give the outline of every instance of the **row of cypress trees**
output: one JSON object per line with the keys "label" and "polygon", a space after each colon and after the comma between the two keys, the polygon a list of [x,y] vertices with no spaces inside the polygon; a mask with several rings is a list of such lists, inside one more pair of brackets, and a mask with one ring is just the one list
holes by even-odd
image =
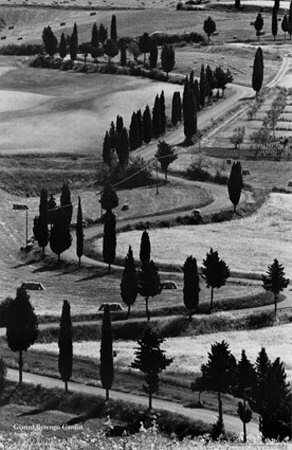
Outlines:
{"label": "row of cypress trees", "polygon": [[115,151],[118,157],[119,164],[123,166],[127,165],[129,160],[129,151],[137,150],[144,142],[148,144],[152,138],[157,138],[165,133],[166,127],[166,121],[165,102],[164,91],[162,91],[160,95],[156,94],[154,105],[152,112],[152,117],[148,104],[146,107],[142,115],[141,109],[140,109],[132,114],[129,128],[129,132],[125,126],[122,116],[118,115],[116,119],[116,123],[111,122],[110,129],[106,132],[103,143],[103,150],[102,155],[104,163],[110,166],[113,164],[114,152]]}
{"label": "row of cypress trees", "polygon": [[[48,200],[48,193],[46,189],[42,189],[40,194],[39,215],[34,218],[33,229],[34,236],[42,250],[43,256],[45,256],[45,249],[49,242],[51,250],[58,256],[58,261],[60,261],[60,255],[65,251],[70,248],[72,241],[72,237],[70,232],[70,228],[73,211],[73,206],[71,200],[71,193],[68,184],[64,183],[61,190],[60,203],[58,207],[52,193]],[[83,230],[83,224],[81,200],[78,196],[78,204],[76,230],[76,252],[79,259],[79,266],[81,263],[81,258],[83,254],[83,243],[84,239]]]}

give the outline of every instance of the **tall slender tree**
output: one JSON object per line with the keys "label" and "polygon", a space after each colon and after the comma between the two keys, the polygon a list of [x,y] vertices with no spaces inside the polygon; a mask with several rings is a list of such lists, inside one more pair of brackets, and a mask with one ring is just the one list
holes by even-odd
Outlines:
{"label": "tall slender tree", "polygon": [[150,52],[149,59],[150,69],[153,69],[157,67],[158,51],[157,44],[155,40],[153,39],[151,39],[150,44]]}
{"label": "tall slender tree", "polygon": [[108,165],[109,167],[111,166],[113,161],[112,159],[113,155],[112,154],[112,150],[110,141],[110,137],[108,131],[107,131],[104,138],[103,145],[103,151],[102,155],[104,163]]}
{"label": "tall slender tree", "polygon": [[228,191],[229,197],[232,203],[234,208],[234,212],[236,212],[236,208],[239,202],[241,194],[243,182],[242,176],[242,172],[241,163],[239,162],[234,162],[231,169],[230,175],[228,181]]}
{"label": "tall slender tree", "polygon": [[138,275],[138,293],[145,299],[145,303],[147,320],[150,321],[149,300],[150,297],[154,297],[162,292],[162,288],[158,270],[156,266],[152,260],[143,263]]}
{"label": "tall slender tree", "polygon": [[205,105],[206,90],[206,86],[205,69],[203,64],[201,65],[200,78],[199,90],[200,100],[200,105],[203,109]]}
{"label": "tall slender tree", "polygon": [[272,16],[272,34],[275,41],[278,31],[278,23],[277,10],[273,9]]}
{"label": "tall slender tree", "polygon": [[61,35],[59,46],[59,54],[62,59],[64,59],[67,55],[67,46],[65,36],[63,32]]}
{"label": "tall slender tree", "polygon": [[283,18],[281,23],[281,27],[284,33],[284,38],[286,41],[286,33],[288,32],[289,28],[289,24],[288,19],[286,13]]}
{"label": "tall slender tree", "polygon": [[100,24],[99,29],[99,39],[102,44],[104,44],[108,37],[108,32],[107,28],[105,28],[103,24]]}
{"label": "tall slender tree", "polygon": [[135,358],[130,367],[141,371],[145,377],[145,385],[143,385],[144,392],[148,394],[149,402],[149,410],[152,410],[152,397],[154,393],[158,392],[159,386],[159,374],[164,370],[172,363],[173,359],[169,358],[166,358],[165,353],[161,348],[161,344],[165,341],[163,338],[149,328],[146,331],[142,338],[138,340],[138,346],[135,351]]}
{"label": "tall slender tree", "polygon": [[7,342],[10,349],[15,352],[19,352],[19,359],[18,363],[19,367],[19,384],[22,383],[23,351],[27,351],[30,346],[33,345],[37,338],[38,334],[38,326],[37,317],[29,300],[30,298],[25,289],[18,287],[15,299],[10,302],[7,313],[7,327],[6,332]]}
{"label": "tall slender tree", "polygon": [[188,146],[193,144],[192,137],[196,134],[197,130],[197,110],[195,101],[194,94],[191,90],[188,83],[185,86],[183,100],[183,115],[184,127],[185,141],[185,145]]}
{"label": "tall slender tree", "polygon": [[264,20],[261,14],[262,13],[258,13],[258,14],[254,23],[254,27],[256,31],[256,34],[258,38],[258,42],[259,41],[260,35],[264,25]]}
{"label": "tall slender tree", "polygon": [[152,120],[149,106],[147,105],[143,114],[143,138],[145,143],[147,144],[151,141],[152,137]]}
{"label": "tall slender tree", "polygon": [[137,149],[139,145],[139,125],[137,117],[137,113],[133,112],[131,118],[131,120],[129,130],[129,142],[130,150],[132,151]]}
{"label": "tall slender tree", "polygon": [[64,183],[61,189],[60,202],[60,206],[64,211],[66,217],[68,221],[68,225],[70,225],[72,217],[73,211],[73,206],[71,200],[71,194],[69,186],[67,183]]}
{"label": "tall slender tree", "polygon": [[115,43],[117,40],[117,25],[116,16],[114,15],[112,15],[111,22],[110,33],[110,37]]}
{"label": "tall slender tree", "polygon": [[61,319],[60,324],[58,344],[59,349],[58,366],[59,372],[62,380],[65,384],[65,392],[68,393],[68,382],[72,376],[73,358],[72,330],[71,316],[70,309],[70,303],[66,300],[64,300],[63,305]]}
{"label": "tall slender tree", "polygon": [[124,41],[122,41],[120,45],[120,62],[122,66],[126,66],[127,64],[127,54],[126,45]]}
{"label": "tall slender tree", "polygon": [[115,215],[110,212],[106,212],[104,219],[104,223],[103,246],[103,257],[104,261],[108,264],[108,273],[112,272],[111,271],[111,265],[115,262],[116,248],[116,222]]}
{"label": "tall slender tree", "polygon": [[168,79],[169,73],[175,66],[175,54],[174,50],[172,46],[167,44],[162,45],[161,56],[161,62],[162,70],[166,72]]}
{"label": "tall slender tree", "polygon": [[50,245],[51,249],[58,257],[58,263],[60,260],[60,255],[65,251],[70,248],[72,241],[72,237],[70,233],[69,225],[67,216],[63,209],[59,208],[56,212],[54,223],[51,230],[50,237]]}
{"label": "tall slender tree", "polygon": [[84,239],[83,226],[83,222],[82,209],[80,195],[78,198],[77,223],[76,224],[76,253],[79,260],[79,268],[81,265],[81,259],[83,255]]}
{"label": "tall slender tree", "polygon": [[162,127],[161,125],[161,121],[160,100],[159,95],[156,95],[153,109],[152,116],[152,126],[153,134],[154,138],[158,138],[161,134]]}
{"label": "tall slender tree", "polygon": [[277,314],[277,307],[278,297],[280,293],[287,287],[289,283],[289,279],[285,277],[285,273],[283,265],[280,264],[277,259],[274,259],[274,263],[268,266],[267,274],[262,276],[263,286],[265,290],[274,293],[274,307],[275,317]]}
{"label": "tall slender tree", "polygon": [[144,230],[141,237],[140,248],[140,252],[139,254],[141,263],[147,263],[150,261],[151,249],[150,239],[147,230]]}
{"label": "tall slender tree", "polygon": [[50,26],[43,28],[43,30],[42,39],[44,44],[45,50],[50,56],[54,56],[55,53],[57,53],[58,47],[58,41],[53,32]]}
{"label": "tall slender tree", "polygon": [[95,48],[98,47],[99,43],[99,30],[98,30],[96,22],[95,22],[92,27],[91,36],[91,47]]}
{"label": "tall slender tree", "polygon": [[116,191],[110,183],[106,183],[101,194],[101,207],[107,212],[111,213],[113,209],[117,207],[119,203],[119,200]]}
{"label": "tall slender tree", "polygon": [[225,285],[227,279],[230,275],[230,271],[228,267],[224,261],[218,257],[218,253],[211,248],[209,253],[207,253],[206,258],[203,262],[202,271],[202,277],[205,279],[207,287],[211,287],[211,291],[210,314],[213,308],[214,288],[220,289],[219,288]]}
{"label": "tall slender tree", "polygon": [[165,134],[166,126],[166,119],[165,104],[165,100],[164,91],[162,91],[159,98],[160,106],[160,120],[161,130],[161,134]]}
{"label": "tall slender tree", "polygon": [[186,260],[183,267],[184,277],[183,296],[183,300],[186,308],[189,312],[189,318],[191,321],[192,315],[198,306],[199,300],[199,294],[200,290],[199,283],[199,275],[198,271],[197,262],[195,258],[190,255]]}
{"label": "tall slender tree", "polygon": [[128,313],[127,318],[131,317],[130,316],[131,306],[135,303],[138,293],[138,278],[134,260],[131,246],[129,246],[129,249],[125,259],[124,268],[123,272],[120,286],[121,290],[121,296],[124,302],[128,307]]}
{"label": "tall slender tree", "polygon": [[109,306],[105,305],[102,326],[101,334],[100,353],[100,375],[102,386],[106,392],[106,401],[110,400],[109,399],[109,390],[111,389],[114,378],[113,350],[113,342],[111,321],[110,314]]}
{"label": "tall slender tree", "polygon": [[34,235],[38,242],[39,247],[41,247],[43,256],[45,255],[45,247],[47,246],[48,242],[49,235],[48,230],[48,194],[46,189],[42,189],[40,196],[39,213],[39,217],[35,219],[34,228]]}
{"label": "tall slender tree", "polygon": [[252,87],[253,89],[256,93],[257,96],[262,86],[263,80],[263,55],[261,47],[258,47],[255,54],[254,62],[253,66],[252,83]]}
{"label": "tall slender tree", "polygon": [[149,33],[142,33],[144,34],[140,36],[138,44],[141,52],[142,53],[144,54],[144,65],[146,61],[146,54],[150,52],[151,44],[151,40],[148,34]]}

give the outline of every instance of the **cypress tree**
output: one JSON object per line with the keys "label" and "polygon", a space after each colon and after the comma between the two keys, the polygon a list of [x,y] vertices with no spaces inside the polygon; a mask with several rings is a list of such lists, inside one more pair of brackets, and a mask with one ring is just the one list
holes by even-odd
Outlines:
{"label": "cypress tree", "polygon": [[70,44],[69,49],[71,61],[75,61],[77,56],[78,44],[78,42],[75,33],[72,33],[70,40]]}
{"label": "cypress tree", "polygon": [[54,195],[52,194],[51,193],[47,206],[47,218],[48,224],[52,225],[54,223],[57,207],[57,206]]}
{"label": "cypress tree", "polygon": [[127,319],[130,315],[131,306],[135,303],[138,293],[138,280],[137,273],[134,260],[131,246],[129,246],[129,249],[125,259],[124,268],[121,282],[120,286],[121,290],[121,296],[124,302],[128,307],[128,312]]}
{"label": "cypress tree", "polygon": [[189,80],[189,85],[190,89],[194,91],[194,72],[193,69],[190,73]]}
{"label": "cypress tree", "polygon": [[84,236],[83,231],[83,222],[82,209],[80,195],[78,198],[77,223],[76,224],[76,253],[79,260],[79,268],[81,265],[81,258],[83,255]]}
{"label": "cypress tree", "polygon": [[290,40],[291,40],[292,30],[292,0],[290,3],[289,12],[288,19],[289,29],[288,31],[290,36]]}
{"label": "cypress tree", "polygon": [[71,200],[71,194],[70,189],[67,183],[64,183],[61,189],[60,201],[60,205],[61,207],[64,211],[66,215],[68,221],[68,225],[69,227],[71,222],[73,211],[73,206]]}
{"label": "cypress tree", "polygon": [[108,63],[111,64],[111,62],[112,58],[118,55],[119,51],[118,47],[116,42],[111,39],[107,39],[106,43],[104,45],[104,52],[108,57]]}
{"label": "cypress tree", "polygon": [[99,33],[96,22],[95,22],[92,27],[91,36],[91,47],[94,48],[98,47],[99,43]]}
{"label": "cypress tree", "polygon": [[139,131],[138,128],[138,124],[137,117],[135,112],[133,112],[131,119],[129,130],[129,140],[130,150],[132,151],[138,148],[138,141],[139,137],[138,135]]}
{"label": "cypress tree", "polygon": [[234,207],[234,212],[236,211],[236,207],[238,204],[240,199],[242,188],[243,182],[242,175],[242,171],[240,162],[234,162],[232,166],[230,175],[228,181],[228,191],[229,197]]}
{"label": "cypress tree", "polygon": [[103,25],[102,23],[99,28],[99,39],[102,44],[104,44],[107,39],[108,35],[107,27],[106,29]]}
{"label": "cypress tree", "polygon": [[78,50],[78,34],[77,25],[75,21],[74,23],[73,30],[73,35],[75,36],[76,42],[76,46]]}
{"label": "cypress tree", "polygon": [[177,91],[173,93],[172,101],[171,118],[171,122],[174,127],[178,122],[178,113],[177,96]]}
{"label": "cypress tree", "polygon": [[102,386],[106,392],[106,401],[110,400],[109,399],[109,390],[111,389],[114,378],[113,350],[113,342],[111,321],[110,314],[109,306],[107,304],[104,310],[102,326],[101,334],[100,353],[100,375]]}
{"label": "cypress tree", "polygon": [[154,138],[158,138],[160,136],[161,132],[161,119],[160,104],[160,100],[158,95],[156,95],[155,100],[152,116],[152,124],[153,136]]}
{"label": "cypress tree", "polygon": [[275,9],[277,12],[278,14],[280,4],[280,0],[274,0],[274,4],[273,9]]}
{"label": "cypress tree", "polygon": [[138,148],[142,146],[143,140],[143,127],[142,114],[140,109],[136,112],[137,130],[137,144]]}
{"label": "cypress tree", "polygon": [[278,25],[277,10],[273,9],[272,16],[272,34],[275,40],[277,35],[278,29]]}
{"label": "cypress tree", "polygon": [[103,152],[102,154],[104,163],[108,165],[110,167],[112,164],[112,151],[111,146],[109,133],[107,131],[104,138],[103,147]]}
{"label": "cypress tree", "polygon": [[184,82],[183,98],[182,103],[183,112],[186,108],[187,100],[187,96],[190,88],[189,85],[189,79],[187,75]]}
{"label": "cypress tree", "polygon": [[205,105],[206,87],[205,71],[203,63],[201,66],[200,77],[199,93],[200,97],[200,105],[203,109]]}
{"label": "cypress tree", "polygon": [[116,16],[114,15],[112,15],[110,31],[110,37],[115,43],[117,40],[117,29]]}
{"label": "cypress tree", "polygon": [[152,137],[152,122],[150,110],[149,106],[147,105],[143,114],[143,136],[144,142],[148,144],[151,141]]}
{"label": "cypress tree", "polygon": [[113,120],[110,125],[109,133],[110,143],[111,149],[116,149],[117,145],[117,136],[115,126]]}
{"label": "cypress tree", "polygon": [[67,48],[66,41],[64,33],[61,34],[61,35],[59,47],[59,54],[62,59],[64,59],[67,55]]}
{"label": "cypress tree", "polygon": [[140,260],[142,264],[147,263],[150,261],[151,247],[149,235],[147,231],[148,230],[144,230],[141,237],[140,247],[140,251],[139,256],[140,256]]}
{"label": "cypress tree", "polygon": [[72,376],[73,356],[72,331],[72,327],[70,309],[70,303],[66,300],[64,300],[63,305],[61,319],[60,324],[58,344],[59,349],[58,366],[59,372],[62,380],[65,384],[65,392],[68,393],[68,382]]}
{"label": "cypress tree", "polygon": [[55,220],[51,230],[50,237],[50,245],[51,249],[58,257],[58,261],[60,261],[60,255],[65,251],[70,248],[72,242],[72,238],[69,227],[68,218],[66,214],[63,209],[59,208],[56,212]]}
{"label": "cypress tree", "polygon": [[124,42],[123,40],[120,46],[120,62],[122,66],[126,66],[127,64],[127,55],[126,46]]}
{"label": "cypress tree", "polygon": [[123,117],[119,115],[117,115],[116,122],[116,130],[119,135],[122,131],[124,127],[124,124]]}
{"label": "cypress tree", "polygon": [[23,352],[27,350],[36,341],[38,334],[38,328],[37,317],[29,300],[29,296],[23,288],[17,288],[16,298],[9,303],[7,314],[6,336],[8,345],[11,350],[15,352],[19,352],[19,384],[23,383],[22,382]]}
{"label": "cypress tree", "polygon": [[282,21],[281,26],[282,29],[284,33],[284,38],[286,41],[286,33],[288,32],[289,28],[289,24],[286,14],[285,14]]}
{"label": "cypress tree", "polygon": [[166,121],[165,104],[165,100],[164,91],[162,91],[159,99],[160,103],[160,118],[161,130],[161,134],[165,134],[166,125]]}
{"label": "cypress tree", "polygon": [[139,46],[140,51],[144,54],[144,65],[146,61],[146,53],[150,52],[151,42],[151,40],[148,34],[149,33],[145,33],[141,36],[140,36],[138,44]]}
{"label": "cypress tree", "polygon": [[110,183],[107,183],[104,187],[102,192],[101,195],[101,206],[107,213],[111,213],[113,209],[117,207],[119,203],[118,197],[117,194],[115,190]]}
{"label": "cypress tree", "polygon": [[256,93],[257,96],[262,86],[263,78],[263,56],[261,47],[258,47],[255,54],[254,62],[253,66],[252,83],[252,87],[253,89]]}
{"label": "cypress tree", "polygon": [[162,45],[161,56],[161,62],[162,68],[167,74],[167,78],[170,71],[174,68],[175,64],[175,54],[174,50],[172,46],[167,44]]}
{"label": "cypress tree", "polygon": [[241,6],[241,0],[235,0],[235,8],[239,10]]}
{"label": "cypress tree", "polygon": [[157,67],[158,51],[157,45],[155,40],[151,39],[150,44],[150,52],[149,59],[150,69],[153,69]]}
{"label": "cypress tree", "polygon": [[195,102],[197,109],[197,111],[200,111],[201,107],[200,109],[200,99],[199,84],[197,78],[194,83],[194,94]]}
{"label": "cypress tree", "polygon": [[162,288],[159,275],[158,270],[156,266],[152,260],[151,261],[143,263],[138,275],[138,292],[145,300],[146,311],[147,321],[150,321],[149,300],[150,297],[153,297],[161,293]]}
{"label": "cypress tree", "polygon": [[230,275],[230,271],[228,267],[224,261],[219,258],[217,250],[215,253],[211,247],[209,254],[208,252],[206,258],[203,262],[202,271],[202,276],[205,280],[208,288],[211,287],[211,293],[210,312],[211,314],[213,306],[214,288],[218,289],[224,285],[225,285],[227,279]]}
{"label": "cypress tree", "polygon": [[118,151],[119,164],[122,166],[126,166],[128,164],[129,160],[129,141],[128,132],[127,130],[124,126],[120,134],[120,143]]}
{"label": "cypress tree", "polygon": [[187,83],[186,87],[186,91],[184,91],[183,108],[184,129],[185,139],[185,145],[193,145],[192,137],[196,134],[197,130],[197,111],[193,92],[189,89],[189,85]]}
{"label": "cypress tree", "polygon": [[198,271],[197,262],[195,258],[190,255],[186,260],[183,267],[184,276],[183,299],[186,308],[189,312],[189,318],[191,321],[192,314],[196,309],[198,305],[199,301],[199,294],[200,290],[199,283],[199,275]]}
{"label": "cypress tree", "polygon": [[58,41],[53,32],[50,26],[43,28],[43,30],[42,39],[44,44],[45,50],[50,56],[54,56],[55,53],[57,53],[58,47]]}
{"label": "cypress tree", "polygon": [[0,396],[1,398],[5,385],[6,378],[7,372],[7,367],[5,362],[0,356]]}
{"label": "cypress tree", "polygon": [[108,264],[108,273],[112,272],[111,271],[111,265],[115,262],[116,246],[116,222],[115,215],[110,212],[106,212],[104,219],[104,223],[103,246],[103,257],[104,261]]}
{"label": "cypress tree", "polygon": [[43,256],[45,255],[45,247],[47,246],[48,242],[49,235],[48,230],[48,220],[47,216],[48,206],[48,194],[46,189],[42,189],[40,195],[39,216],[35,223],[35,228],[34,230],[35,236],[38,242],[39,247],[41,247]]}
{"label": "cypress tree", "polygon": [[176,103],[177,101],[177,107],[178,121],[181,122],[182,122],[182,104],[180,92],[178,90],[177,94],[177,98]]}

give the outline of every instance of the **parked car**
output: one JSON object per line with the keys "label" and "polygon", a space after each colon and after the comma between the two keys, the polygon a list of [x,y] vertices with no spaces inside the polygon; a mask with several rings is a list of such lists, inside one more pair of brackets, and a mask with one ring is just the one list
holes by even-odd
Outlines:
{"label": "parked car", "polygon": [[108,306],[110,311],[122,311],[123,309],[120,303],[103,303],[99,306],[98,311],[104,311],[105,307]]}

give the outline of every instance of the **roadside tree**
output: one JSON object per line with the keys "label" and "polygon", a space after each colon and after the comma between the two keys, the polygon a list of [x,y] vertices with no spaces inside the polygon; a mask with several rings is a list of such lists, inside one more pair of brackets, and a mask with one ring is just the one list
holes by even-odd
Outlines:
{"label": "roadside tree", "polygon": [[109,307],[107,304],[104,309],[103,319],[102,326],[101,334],[100,353],[100,375],[102,386],[106,392],[106,401],[110,400],[109,399],[109,390],[111,389],[114,378],[113,350],[113,342],[111,320]]}
{"label": "roadside tree", "polygon": [[189,318],[191,321],[192,315],[198,306],[199,302],[199,295],[200,289],[199,285],[200,279],[197,264],[196,258],[189,256],[186,260],[183,267],[184,277],[183,296],[183,300],[186,308],[189,312]]}
{"label": "roadside tree", "polygon": [[143,387],[144,392],[148,394],[149,402],[148,406],[150,411],[152,408],[152,397],[154,393],[158,392],[159,388],[159,375],[164,370],[172,363],[173,359],[165,357],[165,351],[161,350],[161,345],[165,340],[149,328],[146,331],[142,338],[138,340],[138,346],[135,351],[135,358],[129,367],[140,370],[144,374],[146,383]]}
{"label": "roadside tree", "polygon": [[209,253],[207,253],[205,261],[203,259],[202,275],[203,279],[205,279],[207,287],[211,287],[211,291],[210,314],[213,308],[214,288],[220,289],[219,288],[225,285],[227,279],[230,275],[230,271],[228,267],[224,261],[218,257],[218,253],[211,248]]}
{"label": "roadside tree", "polygon": [[230,200],[232,203],[234,208],[234,212],[236,212],[236,208],[239,202],[242,190],[243,183],[242,174],[242,170],[240,162],[234,162],[232,166],[230,175],[228,179],[228,192]]}
{"label": "roadside tree", "polygon": [[15,352],[19,352],[19,358],[18,362],[19,368],[19,384],[22,384],[23,351],[28,351],[28,348],[34,344],[38,335],[38,326],[37,317],[29,300],[30,297],[24,289],[18,287],[15,299],[10,304],[7,313],[7,326],[6,332],[7,342],[10,349]]}
{"label": "roadside tree", "polygon": [[70,303],[66,300],[64,300],[63,305],[61,318],[59,332],[58,344],[59,350],[58,363],[58,367],[60,375],[62,380],[65,384],[65,392],[68,393],[68,382],[72,376],[73,356],[72,331],[72,327],[70,309]]}
{"label": "roadside tree", "polygon": [[274,293],[274,307],[275,317],[277,314],[277,304],[279,295],[289,284],[289,279],[285,277],[285,273],[283,265],[280,264],[277,259],[274,259],[274,262],[268,267],[267,274],[262,276],[263,286],[265,290]]}
{"label": "roadside tree", "polygon": [[138,274],[138,293],[145,299],[145,303],[147,320],[150,321],[149,300],[150,297],[154,297],[162,292],[162,288],[159,275],[158,270],[156,266],[152,260],[148,262],[144,262]]}
{"label": "roadside tree", "polygon": [[108,264],[108,273],[112,272],[111,271],[111,265],[114,263],[116,254],[116,222],[115,215],[111,212],[107,212],[104,217],[104,223],[103,246],[103,257],[104,261]]}
{"label": "roadside tree", "polygon": [[78,198],[77,223],[76,224],[76,252],[79,262],[79,268],[81,265],[81,259],[83,255],[84,240],[83,225],[83,219],[81,202],[80,195]]}
{"label": "roadside tree", "polygon": [[128,313],[127,318],[131,317],[130,316],[131,306],[135,303],[138,293],[138,278],[134,260],[131,246],[129,246],[129,249],[125,259],[124,268],[120,285],[121,291],[121,296],[124,302],[128,307]]}
{"label": "roadside tree", "polygon": [[161,169],[165,174],[165,181],[167,181],[167,174],[169,165],[175,161],[178,157],[178,155],[174,153],[175,149],[164,141],[159,141],[158,143],[157,150],[155,154],[155,157],[160,164],[161,168]]}
{"label": "roadside tree", "polygon": [[216,31],[216,24],[214,20],[209,16],[204,22],[203,29],[205,33],[206,33],[208,37],[208,41],[210,40],[210,36]]}

